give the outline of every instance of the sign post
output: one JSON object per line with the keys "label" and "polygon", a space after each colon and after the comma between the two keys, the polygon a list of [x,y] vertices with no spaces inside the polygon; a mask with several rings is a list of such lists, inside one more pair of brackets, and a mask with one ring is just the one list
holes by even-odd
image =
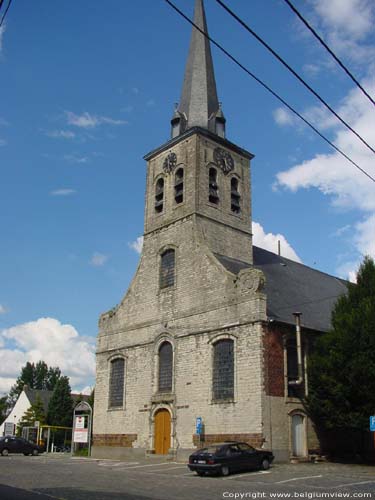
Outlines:
{"label": "sign post", "polygon": [[202,442],[203,438],[203,422],[202,417],[197,417],[196,420],[196,434],[199,435],[199,441]]}
{"label": "sign post", "polygon": [[91,453],[91,440],[92,418],[92,409],[90,405],[86,401],[82,401],[74,408],[73,417],[73,426],[72,447],[71,451],[73,456],[75,449],[75,445],[79,443],[88,444],[88,457]]}

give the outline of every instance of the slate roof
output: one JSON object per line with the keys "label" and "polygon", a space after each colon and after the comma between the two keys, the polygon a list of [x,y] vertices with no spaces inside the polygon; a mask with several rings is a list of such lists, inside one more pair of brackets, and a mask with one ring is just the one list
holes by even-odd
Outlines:
{"label": "slate roof", "polygon": [[[43,390],[32,389],[25,385],[23,389],[26,395],[29,400],[31,405],[35,404],[36,400],[40,398],[43,404],[44,411],[47,412],[49,402],[51,398],[53,391]],[[73,400],[73,405],[77,404],[81,400],[87,401],[89,397],[88,395],[84,395],[72,393],[71,396]]]}
{"label": "slate roof", "polygon": [[[331,312],[338,297],[346,293],[347,289],[347,282],[336,277],[327,274],[258,247],[253,246],[253,253],[254,267],[262,270],[266,278],[265,292],[267,296],[267,314],[269,319],[289,324],[294,324],[293,312],[302,312],[301,323],[304,327],[319,331],[328,331],[331,326]],[[247,263],[216,254],[217,258],[228,271],[237,274],[243,269],[250,267]]]}

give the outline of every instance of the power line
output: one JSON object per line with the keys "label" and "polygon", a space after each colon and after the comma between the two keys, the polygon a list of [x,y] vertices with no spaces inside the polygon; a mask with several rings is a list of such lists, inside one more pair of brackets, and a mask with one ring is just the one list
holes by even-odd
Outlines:
{"label": "power line", "polygon": [[[7,6],[0,22],[0,29],[1,27],[2,26],[8,11],[12,2],[12,0],[9,0]],[[3,2],[3,0],[1,0],[0,7],[0,9]]]}
{"label": "power line", "polygon": [[314,90],[292,67],[266,42],[239,17],[220,0],[215,1],[225,10],[239,23],[253,36],[275,57],[303,84],[326,108],[347,128],[369,149],[375,154],[375,149],[366,142],[337,112]]}
{"label": "power line", "polygon": [[362,168],[340,149],[326,137],[315,127],[297,111],[291,106],[280,96],[241,63],[217,42],[213,39],[197,25],[176,6],[169,0],[164,1],[188,22],[192,25],[231,60],[277,99],[281,102],[293,113],[297,116],[328,144],[371,180],[375,183],[375,178]]}
{"label": "power line", "polygon": [[335,60],[347,74],[352,80],[360,89],[367,98],[375,105],[375,101],[362,86],[350,71],[344,64],[336,55],[330,48],[326,43],[308,22],[290,1],[291,0],[284,0],[287,4],[305,25],[318,40],[325,48]]}

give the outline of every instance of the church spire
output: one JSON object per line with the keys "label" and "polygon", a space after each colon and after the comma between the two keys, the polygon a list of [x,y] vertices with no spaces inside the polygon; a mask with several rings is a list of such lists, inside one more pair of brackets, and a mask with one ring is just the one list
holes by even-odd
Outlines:
{"label": "church spire", "polygon": [[[209,40],[197,29],[193,25],[189,53],[186,66],[181,98],[179,106],[175,109],[172,121],[172,137],[176,137],[189,128],[197,126],[207,129],[214,133],[224,137],[225,133],[225,119],[218,100],[211,52]],[[195,0],[194,24],[206,33],[208,33],[204,8],[203,4],[203,0]]]}

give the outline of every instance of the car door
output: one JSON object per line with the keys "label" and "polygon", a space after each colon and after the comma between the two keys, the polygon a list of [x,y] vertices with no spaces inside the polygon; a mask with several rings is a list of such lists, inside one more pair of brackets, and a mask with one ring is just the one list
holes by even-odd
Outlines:
{"label": "car door", "polygon": [[242,452],[243,456],[244,468],[249,469],[253,469],[258,467],[259,465],[259,457],[257,452],[256,449],[245,443],[240,443],[238,446],[239,448]]}
{"label": "car door", "polygon": [[237,444],[233,444],[228,447],[228,451],[227,454],[229,461],[228,459],[228,464],[232,470],[239,470],[237,471],[244,470],[246,467],[246,457],[242,450],[241,450]]}

